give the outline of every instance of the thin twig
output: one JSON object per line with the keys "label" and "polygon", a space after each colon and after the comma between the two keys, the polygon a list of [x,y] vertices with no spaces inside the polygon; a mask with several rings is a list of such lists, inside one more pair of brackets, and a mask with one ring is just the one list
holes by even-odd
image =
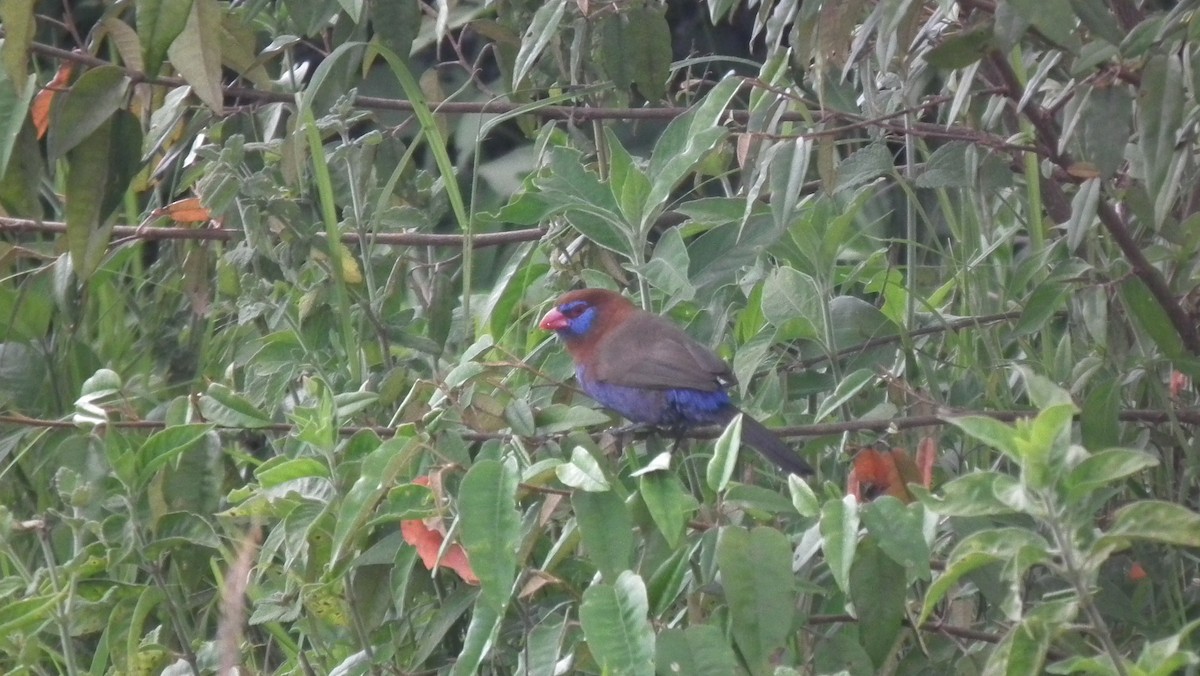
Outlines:
{"label": "thin twig", "polygon": [[[119,225],[113,228],[112,239],[173,240],[200,240],[227,241],[244,238],[244,231],[232,228],[202,228],[150,227]],[[379,233],[367,235],[365,239],[370,243],[388,245],[462,247],[468,236],[456,234],[413,233]],[[488,247],[539,240],[547,234],[548,228],[530,228],[503,232],[477,234],[471,237],[474,247]],[[65,222],[45,221],[6,217],[0,217],[0,233],[35,233],[62,234],[66,232]],[[349,245],[361,244],[364,238],[354,232],[341,233],[341,241]]]}
{"label": "thin twig", "polygon": [[[950,418],[966,416],[983,416],[1006,422],[1035,417],[1038,412],[1033,410],[993,411],[948,409],[940,414],[873,420],[861,420],[780,427],[773,430],[778,436],[792,438],[825,436],[850,432],[888,432],[922,427],[947,425]],[[76,423],[72,421],[34,418],[12,413],[0,415],[0,425],[7,425],[40,428],[68,429],[72,428],[87,429],[108,427],[129,430],[158,430],[167,427],[166,422],[149,420],[119,420],[94,425]],[[1173,410],[1143,409],[1131,409],[1119,412],[1117,417],[1120,421],[1153,424],[1177,423],[1187,425],[1200,426],[1200,407]],[[473,442],[520,438],[533,442],[542,442],[563,438],[566,434],[525,436],[502,432],[468,432],[461,433],[462,440]],[[260,426],[231,426],[213,425],[217,431],[232,432],[254,432],[288,434],[296,431],[297,426],[287,423],[273,423]],[[348,425],[337,428],[339,436],[348,437],[361,432],[370,431],[382,437],[393,437],[400,428],[374,425]],[[683,433],[682,438],[709,439],[717,437],[721,432],[720,428],[697,428]],[[606,431],[599,431],[594,436],[603,435]]]}
{"label": "thin twig", "polygon": [[[670,121],[686,113],[691,108],[678,106],[636,108],[550,105],[531,107],[526,104],[497,99],[485,102],[466,102],[444,101],[433,106],[433,112],[439,114],[501,114],[523,111],[534,117],[582,122],[600,120],[651,120]],[[947,138],[967,140],[998,149],[1017,150],[1022,147],[1008,143],[1001,137],[966,127],[919,123],[911,128],[895,128],[882,122],[906,111],[872,118],[831,110],[821,110],[823,118],[845,120],[851,129],[866,127],[878,127],[898,132],[933,138]],[[180,77],[151,77],[143,73],[82,52],[72,51],[37,42],[30,44],[31,52],[47,57],[94,67],[114,66],[122,69],[131,82],[173,88],[189,85]],[[222,87],[225,97],[262,103],[294,103],[294,93],[267,91],[239,86],[227,85]],[[352,105],[365,109],[404,112],[414,112],[413,103],[409,100],[357,95],[353,98]],[[779,115],[779,121],[808,122],[811,113],[796,111],[785,111]],[[752,111],[741,109],[727,110],[728,118],[739,125],[750,121]],[[747,82],[759,87],[758,81],[747,78]],[[830,131],[818,131],[813,135],[828,135]]]}
{"label": "thin twig", "polygon": [[908,331],[904,334],[889,335],[871,339],[857,345],[843,349],[832,355],[821,355],[802,360],[788,366],[786,370],[793,371],[807,369],[828,361],[839,361],[874,348],[900,342],[904,337],[912,338],[928,335],[955,331],[1010,320],[1019,319],[1023,311],[1001,313],[971,317],[966,317]]}
{"label": "thin twig", "polygon": [[[1004,635],[969,628],[938,621],[926,621],[919,626],[920,630],[928,632],[994,644],[998,643],[1004,639]],[[812,615],[807,620],[808,625],[822,625],[852,623],[860,621],[851,615],[843,614],[841,615]],[[1052,659],[1064,659],[1066,655],[1052,648],[1047,651],[1047,655]],[[902,622],[905,626],[912,628],[914,623],[905,618]]]}

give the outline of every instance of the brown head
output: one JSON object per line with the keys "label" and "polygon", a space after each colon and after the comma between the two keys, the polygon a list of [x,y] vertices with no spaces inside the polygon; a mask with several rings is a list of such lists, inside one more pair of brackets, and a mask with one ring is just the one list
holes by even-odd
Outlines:
{"label": "brown head", "polygon": [[560,297],[554,307],[540,321],[539,328],[555,331],[566,344],[573,357],[588,353],[602,337],[639,312],[632,302],[620,294],[604,289],[587,288],[568,292]]}

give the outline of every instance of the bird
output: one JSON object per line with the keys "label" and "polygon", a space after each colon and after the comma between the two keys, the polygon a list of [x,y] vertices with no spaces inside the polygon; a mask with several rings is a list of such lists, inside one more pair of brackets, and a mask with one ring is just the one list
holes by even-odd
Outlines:
{"label": "bird", "polygon": [[[727,390],[738,383],[729,365],[711,350],[690,337],[681,328],[661,316],[642,310],[621,294],[601,288],[585,288],[564,293],[540,320],[539,327],[557,333],[573,360],[577,382],[589,397],[635,423],[679,430],[697,426],[727,424],[742,411],[731,400]],[[812,468],[774,433],[750,416],[742,414],[742,440],[784,471],[803,475],[812,473]]]}

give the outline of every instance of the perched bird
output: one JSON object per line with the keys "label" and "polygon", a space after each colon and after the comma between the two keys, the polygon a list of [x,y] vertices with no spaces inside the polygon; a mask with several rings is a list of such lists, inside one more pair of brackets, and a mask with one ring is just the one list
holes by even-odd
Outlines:
{"label": "perched bird", "polygon": [[[729,423],[740,411],[729,399],[726,389],[737,382],[728,364],[666,319],[635,307],[626,297],[604,289],[583,289],[565,293],[541,320],[540,328],[557,332],[575,363],[577,381],[589,396],[633,422],[673,428]],[[743,415],[742,440],[785,471],[809,475],[813,470],[779,438],[755,419]]]}

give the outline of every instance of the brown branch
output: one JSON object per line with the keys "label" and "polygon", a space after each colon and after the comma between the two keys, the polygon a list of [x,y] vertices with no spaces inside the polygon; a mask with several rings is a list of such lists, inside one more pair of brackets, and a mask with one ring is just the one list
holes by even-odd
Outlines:
{"label": "brown branch", "polygon": [[[949,418],[965,416],[984,416],[1006,422],[1037,416],[1037,410],[998,411],[948,410],[940,414],[875,420],[862,420],[781,427],[773,429],[780,437],[816,437],[852,432],[888,432],[922,427],[947,425]],[[158,430],[167,427],[166,422],[147,420],[119,420],[95,425],[81,424],[67,420],[41,419],[10,413],[0,415],[0,425],[7,425],[60,429],[102,427],[130,430]],[[1153,424],[1177,423],[1185,425],[1200,426],[1200,407],[1171,410],[1147,409],[1131,409],[1119,412],[1119,421]],[[291,433],[297,429],[295,425],[287,423],[272,423],[256,427],[215,426],[219,432],[250,432]],[[349,425],[337,428],[339,436],[346,437],[365,431],[370,431],[382,437],[393,437],[400,428],[374,425]],[[517,438],[521,435],[498,432],[463,432],[460,438],[472,442]],[[717,437],[722,430],[715,428],[696,428],[685,434],[685,438],[708,439]],[[540,441],[562,438],[565,433],[521,438]]]}
{"label": "brown branch", "polygon": [[[244,234],[241,230],[230,228],[201,228],[151,227],[121,225],[113,227],[113,239],[172,240],[203,240],[226,241],[243,238]],[[368,235],[365,239],[367,243],[406,246],[433,246],[462,247],[469,237],[464,235],[423,233],[379,233]],[[547,228],[530,228],[504,232],[476,234],[469,238],[475,248],[539,240],[547,234]],[[37,233],[62,234],[66,232],[66,224],[62,222],[42,221],[5,217],[0,217],[0,233]],[[351,245],[364,243],[358,233],[348,232],[341,235],[342,242]]]}
{"label": "brown branch", "polygon": [[[921,630],[936,633],[940,633],[966,639],[991,643],[998,643],[1004,636],[992,633],[949,624],[941,621],[927,621],[920,626]],[[814,615],[807,618],[807,625],[822,625],[856,623],[860,620],[849,614],[840,614],[838,615]],[[906,619],[902,623],[907,626],[912,627],[912,622]]]}
{"label": "brown branch", "polygon": [[[445,101],[432,107],[433,112],[439,114],[499,114],[519,112],[542,118],[581,121],[612,119],[671,121],[689,111],[688,107],[652,107],[644,108],[547,105],[536,108],[503,100],[484,102],[463,102]],[[939,98],[914,107],[872,118],[831,110],[820,111],[824,118],[846,120],[847,126],[831,130],[819,130],[797,136],[804,137],[826,136],[866,127],[877,127],[896,133],[932,138],[964,140],[997,149],[1013,151],[1032,149],[1011,143],[998,136],[966,127],[917,122],[907,127],[885,124],[885,120],[942,103]],[[151,77],[140,71],[127,68],[85,53],[67,50],[40,43],[32,43],[29,49],[34,53],[56,59],[70,61],[93,67],[114,66],[122,69],[132,82],[167,87],[187,86],[187,82],[180,77]],[[222,88],[226,97],[263,103],[291,103],[295,101],[294,93],[267,91],[227,84]],[[410,100],[357,95],[352,104],[365,109],[404,112],[413,112],[414,106]],[[807,122],[810,118],[808,112],[788,111],[779,116],[780,121]],[[751,110],[727,110],[728,117],[741,125],[750,120]],[[758,80],[746,78],[753,86],[762,86]],[[982,94],[998,93],[986,91]]]}
{"label": "brown branch", "polygon": [[[958,638],[995,644],[1004,639],[1004,635],[960,626],[937,620],[923,622],[918,628],[922,631],[941,634]],[[843,615],[812,615],[807,620],[808,625],[821,625],[857,623],[859,619],[844,613]],[[1053,648],[1049,648],[1046,653],[1049,658],[1057,660],[1066,658],[1066,654]],[[902,624],[910,628],[914,626],[913,622],[907,618],[903,618]]]}
{"label": "brown branch", "polygon": [[1023,314],[1022,310],[1015,312],[1001,313],[971,317],[965,317],[909,331],[904,334],[889,335],[871,339],[857,345],[843,349],[832,355],[821,355],[802,360],[788,366],[786,370],[795,371],[809,368],[828,361],[839,361],[874,348],[898,342],[905,338],[913,338],[940,333],[957,331],[961,329],[977,327],[987,324],[1018,319]]}

